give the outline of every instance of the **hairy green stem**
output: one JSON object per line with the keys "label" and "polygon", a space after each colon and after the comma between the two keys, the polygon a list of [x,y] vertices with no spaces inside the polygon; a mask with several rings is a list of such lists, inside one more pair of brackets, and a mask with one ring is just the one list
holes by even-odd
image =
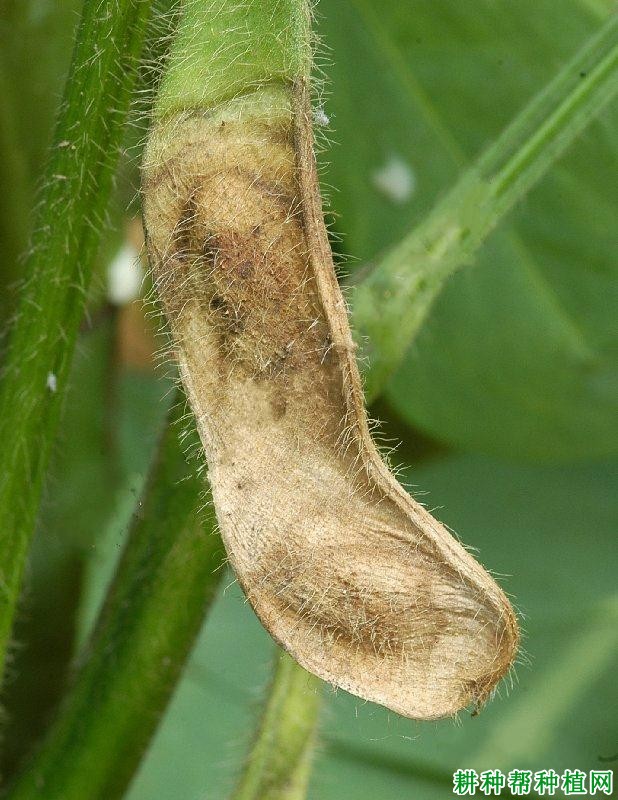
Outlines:
{"label": "hairy green stem", "polygon": [[[186,440],[180,443],[177,423],[167,427],[143,500],[137,507],[121,561],[97,623],[77,667],[73,683],[41,747],[7,795],[11,800],[41,798],[72,800],[111,800],[122,797],[140,762],[170,698],[222,576],[225,556],[220,539],[215,533],[215,517],[211,505],[200,511],[204,482],[193,465],[188,465],[185,456]],[[190,431],[191,447],[196,434]]]}
{"label": "hairy green stem", "polygon": [[71,66],[37,211],[29,255],[24,269],[26,280],[6,361],[0,397],[0,643],[0,669],[3,663],[27,552],[32,535],[51,444],[56,430],[72,354],[101,237],[125,120],[150,8],[150,0],[103,0],[84,3]]}
{"label": "hairy green stem", "polygon": [[451,275],[461,266],[472,261],[476,252],[491,232],[512,208],[542,177],[581,132],[618,92],[618,17],[612,15],[599,31],[531,102],[467,171],[420,225],[390,251],[353,291],[352,298],[353,323],[365,365],[366,394],[369,401],[378,396],[406,354],[436,298]]}
{"label": "hairy green stem", "polygon": [[302,800],[306,793],[315,741],[318,716],[321,703],[321,681],[302,669],[287,654],[277,651],[275,670],[260,724],[243,773],[231,800]]}

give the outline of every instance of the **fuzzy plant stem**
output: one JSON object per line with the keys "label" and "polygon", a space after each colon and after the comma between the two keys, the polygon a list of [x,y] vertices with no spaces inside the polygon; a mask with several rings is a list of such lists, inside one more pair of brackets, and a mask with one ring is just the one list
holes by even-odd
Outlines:
{"label": "fuzzy plant stem", "polygon": [[418,227],[394,247],[355,288],[351,296],[353,325],[365,367],[365,391],[368,401],[376,398],[403,359],[435,300],[450,276],[463,265],[471,262],[480,246],[511,209],[546,173],[567,148],[618,92],[618,16],[613,14],[600,29],[529,104],[468,170]]}
{"label": "fuzzy plant stem", "polygon": [[319,680],[299,667],[286,653],[277,652],[272,681],[261,720],[242,775],[237,787],[231,796],[231,800],[302,800],[306,793],[322,695]]}
{"label": "fuzzy plant stem", "polygon": [[[111,800],[122,797],[142,758],[170,698],[222,576],[225,556],[219,536],[214,532],[215,520],[211,504],[202,510],[204,483],[194,465],[186,461],[187,437],[180,441],[178,419],[166,429],[142,502],[137,507],[121,561],[94,630],[76,666],[74,680],[57,715],[40,748],[6,796],[12,800],[40,798],[71,800]],[[182,404],[177,404],[172,414],[178,418]]]}
{"label": "fuzzy plant stem", "polygon": [[150,0],[99,0],[85,2],[78,30],[73,57],[35,217],[29,254],[24,269],[25,281],[5,364],[0,400],[0,670],[3,664],[26,557],[34,528],[45,472],[58,422],[76,338],[102,234],[127,111],[150,10]]}

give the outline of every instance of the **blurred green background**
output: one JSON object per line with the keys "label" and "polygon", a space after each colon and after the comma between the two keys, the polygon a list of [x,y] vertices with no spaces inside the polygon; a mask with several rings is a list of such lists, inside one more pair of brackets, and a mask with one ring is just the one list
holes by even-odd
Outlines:
{"label": "blurred green background", "polygon": [[[618,763],[617,689],[618,603],[615,575],[617,413],[616,256],[616,111],[613,107],[592,123],[563,159],[490,238],[474,264],[451,279],[403,365],[372,412],[384,420],[383,437],[403,442],[394,457],[414,492],[498,575],[521,613],[525,639],[514,681],[476,718],[417,724],[340,692],[328,692],[310,793],[313,800],[387,800],[448,797],[454,768],[607,769]],[[605,0],[474,0],[320,0],[316,12],[322,43],[318,60],[326,76],[321,98],[330,123],[322,149],[323,179],[342,261],[349,271],[376,257],[420,220],[460,173],[605,19],[614,4]],[[107,270],[136,214],[140,128],[132,128],[111,214],[114,231],[102,251],[98,282],[90,302],[27,577],[4,704],[8,721],[0,772],[8,775],[43,729],[63,687],[71,657],[89,629],[119,552],[169,404],[170,379],[153,365],[154,338],[139,302],[115,306],[106,299]],[[133,800],[220,800],[232,787],[253,731],[275,648],[229,576],[207,621],[180,686],[128,796]],[[76,0],[3,0],[0,7],[0,244],[3,315],[10,318],[31,207],[69,60],[79,4]]]}

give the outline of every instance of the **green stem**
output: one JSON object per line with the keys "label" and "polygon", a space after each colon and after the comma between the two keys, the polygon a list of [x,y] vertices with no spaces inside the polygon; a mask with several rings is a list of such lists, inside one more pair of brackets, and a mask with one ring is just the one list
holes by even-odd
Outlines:
{"label": "green stem", "polygon": [[353,320],[366,368],[366,393],[369,401],[376,398],[405,356],[436,298],[451,275],[461,266],[472,261],[476,252],[490,233],[513,207],[544,175],[566,149],[618,91],[618,17],[613,14],[597,33],[515,119],[417,228],[392,249],[355,289],[352,296]]}
{"label": "green stem", "polygon": [[184,0],[182,17],[156,105],[156,116],[162,118],[173,112],[191,109],[210,109],[231,98],[252,92],[261,85],[290,85],[298,76],[308,74],[310,66],[309,0],[245,0],[241,3],[230,0]]}
{"label": "green stem", "polygon": [[34,224],[30,252],[25,268],[27,279],[9,347],[0,397],[0,637],[0,666],[1,670],[16,604],[26,555],[32,535],[51,444],[56,430],[74,345],[101,237],[125,120],[150,8],[150,0],[106,0],[105,2],[85,2],[50,158]]}
{"label": "green stem", "polygon": [[306,793],[315,741],[318,715],[321,702],[321,681],[308,673],[299,666],[287,654],[277,651],[274,675],[260,724],[243,773],[236,789],[232,795],[232,800],[302,800]]}
{"label": "green stem", "polygon": [[222,575],[225,556],[219,537],[214,533],[215,519],[211,505],[201,512],[204,484],[194,465],[187,465],[176,423],[168,426],[142,503],[138,506],[120,564],[91,639],[84,651],[74,681],[41,747],[7,795],[10,800],[41,798],[72,800],[111,800],[122,797],[135,772],[173,692]]}

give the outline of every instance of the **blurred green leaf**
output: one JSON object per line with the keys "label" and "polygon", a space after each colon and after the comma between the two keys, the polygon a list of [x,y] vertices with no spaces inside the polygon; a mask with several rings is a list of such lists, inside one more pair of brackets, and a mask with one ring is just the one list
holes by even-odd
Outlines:
{"label": "blurred green leaf", "polygon": [[12,313],[14,305],[15,284],[19,273],[19,259],[25,250],[28,236],[29,194],[25,153],[17,127],[15,93],[7,74],[0,50],[0,184],[3,188],[0,200],[0,311],[4,318],[8,312]]}
{"label": "blurred green leaf", "polygon": [[[407,421],[451,444],[506,456],[553,460],[592,457],[616,452],[618,442],[616,420],[616,346],[611,299],[616,297],[614,222],[617,189],[605,176],[607,164],[616,161],[617,142],[611,124],[617,117],[611,109],[595,122],[516,213],[488,240],[475,265],[452,278],[388,390],[389,401]],[[338,188],[332,203],[341,216],[336,229],[344,234],[343,249],[359,259],[371,259],[400,238],[428,210],[474,155],[495,138],[501,129],[600,25],[604,10],[573,1],[561,5],[559,24],[551,0],[526,0],[516,4],[419,0],[412,5],[389,0],[322,1],[322,34],[328,48],[329,95],[326,105],[338,144],[326,153],[325,180]],[[402,173],[408,177],[409,199],[383,188],[402,183]]]}
{"label": "blurred green leaf", "polygon": [[69,0],[59,3],[48,0],[4,0],[0,5],[0,184],[3,190],[0,196],[0,318],[7,320],[14,314],[17,291],[31,223],[30,211],[34,198],[34,192],[40,181],[43,160],[49,141],[54,115],[70,57],[73,31],[80,0]]}
{"label": "blurred green leaf", "polygon": [[39,184],[43,164],[50,141],[53,123],[70,59],[75,28],[82,0],[63,0],[62,4],[54,0],[4,0],[0,5],[0,47],[6,80],[15,101],[16,127],[20,144],[24,151],[31,190]]}
{"label": "blurred green leaf", "polygon": [[[494,141],[472,163],[418,225],[379,260],[374,269],[365,270],[362,281],[356,283],[351,298],[352,322],[364,371],[365,396],[370,403],[385,387],[390,377],[404,361],[436,298],[456,271],[474,260],[480,247],[513,207],[523,199],[614,97],[618,92],[618,17],[612,15],[547,85],[516,116]],[[394,173],[381,179],[401,182],[403,176]]]}
{"label": "blurred green leaf", "polygon": [[[616,591],[613,564],[615,518],[618,514],[618,498],[610,493],[617,474],[611,465],[556,467],[506,465],[491,458],[469,455],[442,457],[405,474],[419,490],[432,490],[426,500],[443,503],[449,511],[436,514],[455,527],[465,542],[479,549],[484,565],[512,575],[501,582],[513,594],[524,619],[524,651],[512,690],[505,684],[499,696],[475,718],[462,714],[456,722],[416,723],[343,693],[327,693],[310,795],[311,800],[396,800],[409,796],[432,800],[450,795],[450,775],[458,766],[485,767],[490,762],[497,768],[602,768],[600,758],[614,754],[618,723],[612,713],[618,652]],[[166,800],[174,795],[187,800],[220,800],[228,795],[242,760],[274,646],[234,585],[224,591],[209,619],[181,685],[129,795],[130,800]]]}

